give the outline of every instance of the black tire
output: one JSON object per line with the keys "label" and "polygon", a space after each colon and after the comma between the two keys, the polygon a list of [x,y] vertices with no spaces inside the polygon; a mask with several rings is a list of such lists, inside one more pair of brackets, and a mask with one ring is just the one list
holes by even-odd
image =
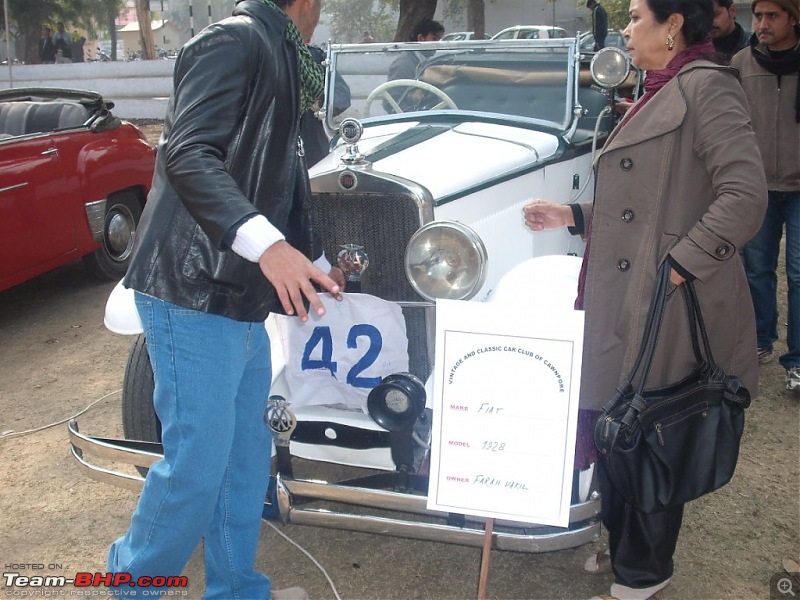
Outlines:
{"label": "black tire", "polygon": [[[122,395],[122,417],[123,431],[126,439],[161,443],[161,424],[155,412],[153,404],[154,378],[144,335],[138,335],[130,351],[125,371]],[[148,469],[141,467],[136,468],[144,477]]]}
{"label": "black tire", "polygon": [[112,194],[108,197],[104,222],[102,246],[94,252],[83,257],[84,266],[97,278],[107,281],[115,281],[121,279],[125,274],[129,265],[134,243],[136,230],[141,217],[142,207],[139,198],[133,190],[124,190]]}

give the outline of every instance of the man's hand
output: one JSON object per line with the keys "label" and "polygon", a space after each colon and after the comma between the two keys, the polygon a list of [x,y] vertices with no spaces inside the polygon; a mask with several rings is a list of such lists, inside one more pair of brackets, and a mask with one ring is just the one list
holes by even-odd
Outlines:
{"label": "man's hand", "polygon": [[276,290],[283,308],[287,315],[297,314],[303,322],[309,318],[303,302],[303,296],[309,300],[311,308],[320,316],[325,315],[325,310],[311,282],[317,283],[323,290],[330,292],[336,299],[341,299],[341,288],[336,281],[317,268],[300,252],[284,241],[279,241],[269,247],[259,258],[259,267],[264,275]]}
{"label": "man's hand", "polygon": [[329,277],[339,286],[340,290],[344,291],[346,286],[346,282],[344,272],[340,267],[336,266],[332,266],[328,274]]}

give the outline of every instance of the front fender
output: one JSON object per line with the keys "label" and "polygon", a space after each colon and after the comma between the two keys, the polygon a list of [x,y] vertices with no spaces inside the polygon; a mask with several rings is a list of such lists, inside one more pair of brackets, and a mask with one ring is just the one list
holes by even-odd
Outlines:
{"label": "front fender", "polygon": [[486,300],[488,302],[505,304],[511,309],[529,310],[533,307],[540,309],[572,309],[577,295],[577,287],[582,258],[576,256],[558,255],[547,255],[529,259],[519,264],[505,273]]}
{"label": "front fender", "polygon": [[[138,335],[144,332],[135,303],[134,290],[125,287],[121,280],[113,289],[106,303],[104,318],[104,324],[106,328],[114,333],[125,335]],[[271,393],[288,397],[289,393],[284,375],[285,359],[280,327],[274,318],[268,318],[265,324],[266,329],[270,338],[271,351],[272,379]]]}

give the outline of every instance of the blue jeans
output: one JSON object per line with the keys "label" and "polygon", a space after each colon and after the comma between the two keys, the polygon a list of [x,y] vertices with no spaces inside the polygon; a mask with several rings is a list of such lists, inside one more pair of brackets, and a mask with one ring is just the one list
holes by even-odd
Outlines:
{"label": "blue jeans", "polygon": [[[204,542],[206,585],[205,599],[269,599],[271,583],[266,576],[253,570],[270,470],[271,434],[263,419],[271,381],[270,343],[263,323],[245,323],[180,307],[136,292],[136,303],[144,328],[155,379],[154,406],[162,425],[164,459],[151,466],[127,533],[111,545],[107,566],[109,572],[129,572],[135,582],[141,576],[179,576],[201,538]],[[134,589],[119,590],[127,596]]]}
{"label": "blue jeans", "polygon": [[755,310],[758,348],[771,350],[778,337],[777,272],[781,241],[784,225],[786,232],[786,268],[788,288],[788,325],[787,338],[788,352],[779,357],[781,365],[786,369],[800,366],[800,191],[788,192],[769,191],[768,207],[762,226],[753,239],[745,245],[743,253],[745,267]]}

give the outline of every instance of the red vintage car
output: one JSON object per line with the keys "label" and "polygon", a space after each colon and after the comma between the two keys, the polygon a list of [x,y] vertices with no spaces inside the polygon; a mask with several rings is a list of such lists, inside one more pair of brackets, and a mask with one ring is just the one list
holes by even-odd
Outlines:
{"label": "red vintage car", "polygon": [[103,280],[121,279],[127,269],[137,226],[151,183],[156,153],[140,130],[114,116],[110,110],[114,105],[94,92],[58,89],[20,88],[0,92],[0,292],[80,257],[89,270]]}

